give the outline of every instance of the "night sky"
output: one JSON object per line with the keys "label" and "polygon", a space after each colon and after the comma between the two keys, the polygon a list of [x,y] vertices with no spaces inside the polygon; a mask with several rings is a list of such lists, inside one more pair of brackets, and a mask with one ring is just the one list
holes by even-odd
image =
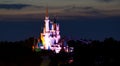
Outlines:
{"label": "night sky", "polygon": [[52,21],[54,16],[55,18],[56,16],[57,21],[60,25],[60,33],[62,37],[66,36],[74,39],[87,39],[100,40],[104,40],[105,38],[112,37],[117,40],[120,40],[120,0],[0,0],[0,41],[15,41],[24,40],[30,37],[34,37],[38,38],[40,34],[41,31],[42,33],[42,29],[44,26],[44,21],[46,6],[48,6],[49,12],[49,16]]}

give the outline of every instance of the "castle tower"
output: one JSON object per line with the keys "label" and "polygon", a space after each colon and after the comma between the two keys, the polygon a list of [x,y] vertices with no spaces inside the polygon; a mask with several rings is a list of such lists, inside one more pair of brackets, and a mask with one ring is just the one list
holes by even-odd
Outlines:
{"label": "castle tower", "polygon": [[46,14],[44,22],[45,20],[45,27],[47,33],[49,30],[49,20],[50,22],[48,14],[48,8],[46,8]]}

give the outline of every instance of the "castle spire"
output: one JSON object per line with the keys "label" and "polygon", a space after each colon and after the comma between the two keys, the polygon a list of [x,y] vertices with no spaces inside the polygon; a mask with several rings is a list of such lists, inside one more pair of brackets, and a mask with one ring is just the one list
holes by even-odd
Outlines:
{"label": "castle spire", "polygon": [[48,12],[48,5],[46,9],[45,20],[48,20],[49,19]]}
{"label": "castle spire", "polygon": [[47,5],[46,12],[46,17],[48,17],[48,7]]}

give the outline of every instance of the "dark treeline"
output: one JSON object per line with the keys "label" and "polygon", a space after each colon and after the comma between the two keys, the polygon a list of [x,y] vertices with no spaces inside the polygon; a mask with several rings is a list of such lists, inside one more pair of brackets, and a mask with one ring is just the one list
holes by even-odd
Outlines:
{"label": "dark treeline", "polygon": [[94,40],[89,43],[85,43],[79,40],[75,41],[73,40],[69,40],[68,42],[69,46],[73,46],[74,48],[74,61],[73,66],[75,65],[76,66],[120,66],[120,41],[115,40],[112,38],[107,38],[103,41]]}
{"label": "dark treeline", "polygon": [[[88,42],[84,42],[80,40],[68,40],[67,43],[69,46],[74,47],[74,50],[72,54],[72,57],[74,61],[71,63],[67,63],[66,60],[67,59],[70,57],[71,57],[70,54],[65,53],[61,51],[62,52],[58,55],[56,55],[52,54],[50,57],[51,59],[50,66],[55,66],[59,65],[57,64],[58,62],[56,61],[61,60],[66,62],[60,65],[61,66],[67,66],[65,65],[74,66],[120,66],[120,41],[116,40],[112,38],[107,38],[103,41],[95,40],[91,40],[91,41],[87,43]],[[10,42],[4,41],[0,41],[0,66],[40,66],[40,63],[42,60],[40,53],[33,52],[31,47],[32,47],[34,39],[32,36],[31,38],[29,38],[23,41]]]}
{"label": "dark treeline", "polygon": [[33,44],[33,40],[35,40],[31,37],[32,38],[29,38],[23,41],[9,42],[5,41],[1,41],[0,44],[0,66],[39,66],[41,61],[41,59],[38,54],[37,54],[34,52],[32,52],[32,48],[31,48]]}

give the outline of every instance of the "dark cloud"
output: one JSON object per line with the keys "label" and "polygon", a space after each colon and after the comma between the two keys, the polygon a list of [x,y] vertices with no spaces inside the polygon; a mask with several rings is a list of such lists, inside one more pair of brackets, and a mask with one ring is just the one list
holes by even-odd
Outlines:
{"label": "dark cloud", "polygon": [[14,1],[1,1],[4,2],[9,2],[9,3]]}
{"label": "dark cloud", "polygon": [[100,10],[93,7],[88,6],[84,7],[72,6],[69,7],[64,9],[63,11],[68,13],[72,13],[70,12],[75,13],[84,13],[94,15],[102,15],[102,14]]}
{"label": "dark cloud", "polygon": [[99,15],[103,15],[100,10],[97,9],[92,7],[82,7],[83,10],[84,8],[84,13],[91,14]]}
{"label": "dark cloud", "polygon": [[105,2],[111,2],[115,0],[98,0],[96,1]]}
{"label": "dark cloud", "polygon": [[0,4],[0,9],[21,9],[25,7],[31,6],[33,5],[23,4]]}

